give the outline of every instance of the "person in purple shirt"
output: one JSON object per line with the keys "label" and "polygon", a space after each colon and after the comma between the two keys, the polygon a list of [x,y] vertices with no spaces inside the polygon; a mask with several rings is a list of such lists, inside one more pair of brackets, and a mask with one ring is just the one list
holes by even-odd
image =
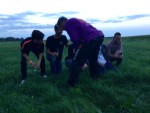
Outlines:
{"label": "person in purple shirt", "polygon": [[99,50],[99,48],[102,43],[104,38],[104,33],[103,35],[102,31],[98,30],[94,27],[88,23],[81,19],[73,18],[68,19],[65,17],[60,17],[57,22],[57,26],[58,25],[60,29],[65,30],[68,34],[70,38],[73,43],[74,46],[77,51],[77,53],[74,58],[71,66],[71,70],[70,75],[68,81],[68,85],[72,87],[74,87],[77,85],[79,77],[79,75],[81,71],[84,67],[85,62],[88,60],[89,62],[89,69],[90,75],[93,79],[97,79],[99,77],[98,74],[98,67],[97,58]]}

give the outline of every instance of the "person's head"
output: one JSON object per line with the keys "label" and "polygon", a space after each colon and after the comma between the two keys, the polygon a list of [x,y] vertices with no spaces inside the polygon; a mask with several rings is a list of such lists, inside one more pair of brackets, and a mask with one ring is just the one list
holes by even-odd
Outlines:
{"label": "person's head", "polygon": [[62,34],[62,30],[57,26],[59,25],[55,24],[54,29],[57,36],[61,36]]}
{"label": "person's head", "polygon": [[117,32],[114,34],[113,41],[116,43],[120,43],[121,39],[121,33]]}
{"label": "person's head", "polygon": [[41,31],[37,30],[33,30],[32,34],[31,38],[32,36],[32,41],[37,44],[42,44],[43,42],[44,35]]}
{"label": "person's head", "polygon": [[59,27],[59,28],[63,30],[66,22],[68,19],[65,17],[63,16],[59,18],[57,22],[57,24]]}

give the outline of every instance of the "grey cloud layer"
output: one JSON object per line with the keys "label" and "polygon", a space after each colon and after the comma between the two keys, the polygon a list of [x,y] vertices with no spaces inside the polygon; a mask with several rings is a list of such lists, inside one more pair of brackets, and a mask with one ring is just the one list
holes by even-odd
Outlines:
{"label": "grey cloud layer", "polygon": [[146,17],[150,17],[150,14],[141,14],[137,15],[132,15],[121,17],[116,18],[107,20],[105,21],[102,22],[104,23],[120,23],[121,22],[134,20]]}
{"label": "grey cloud layer", "polygon": [[[39,14],[41,15],[39,16],[46,18],[50,18],[48,19],[52,18],[56,19],[63,15],[64,16],[68,17],[68,18],[73,16],[74,14],[78,14],[79,12],[70,11],[66,12],[62,12],[54,13],[49,14],[40,12],[35,12],[27,11],[29,12],[18,13],[20,14],[8,15],[0,14],[0,30],[4,30],[19,29],[37,28],[53,28],[53,25],[51,24],[42,25],[37,23],[32,23],[28,22],[27,18],[25,17],[30,16],[35,16]],[[85,20],[92,24],[95,23],[119,23],[121,22],[133,20],[146,17],[150,17],[150,14],[140,14],[138,15],[132,15],[119,17],[106,20],[101,20],[97,18],[88,18]]]}
{"label": "grey cloud layer", "polygon": [[102,23],[120,23],[121,22],[134,20],[146,17],[150,17],[150,14],[141,14],[137,15],[132,15],[119,17],[106,20],[101,20],[96,18],[94,19],[89,19],[89,18],[85,20],[92,24],[95,23],[99,23],[97,22]]}
{"label": "grey cloud layer", "polygon": [[35,15],[39,14],[42,16],[40,17],[51,18],[56,18],[56,19],[60,16],[65,15],[69,16],[70,15],[78,13],[79,12],[63,12],[48,14],[43,13],[39,12],[33,12],[27,11],[29,12],[18,13],[20,14],[8,15],[0,14],[0,30],[18,29],[22,29],[35,28],[53,28],[53,25],[51,24],[47,24],[43,25],[36,23],[31,23],[27,21],[26,17],[29,16],[37,16]]}

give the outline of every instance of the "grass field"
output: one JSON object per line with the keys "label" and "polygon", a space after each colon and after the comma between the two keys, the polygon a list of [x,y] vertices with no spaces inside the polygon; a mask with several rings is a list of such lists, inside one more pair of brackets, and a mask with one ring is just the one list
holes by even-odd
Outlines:
{"label": "grass field", "polygon": [[[20,46],[19,42],[0,42],[0,113],[150,113],[150,36],[142,37],[138,37],[126,38],[122,39],[123,43],[124,51],[124,59],[122,64],[119,68],[119,72],[108,72],[103,75],[99,80],[92,80],[89,76],[88,71],[83,72],[80,77],[78,89],[70,89],[66,86],[66,82],[68,77],[68,71],[63,62],[63,75],[54,78],[54,80],[51,80],[49,72],[49,64],[46,59],[46,71],[49,79],[44,79],[40,78],[39,71],[35,72],[33,71],[32,67],[28,66],[28,75],[27,80],[23,86],[19,85],[21,77],[20,70]],[[36,62],[36,58],[31,53],[30,55]],[[64,58],[66,55],[66,48],[64,52]],[[109,41],[111,39],[106,39],[105,43]]]}

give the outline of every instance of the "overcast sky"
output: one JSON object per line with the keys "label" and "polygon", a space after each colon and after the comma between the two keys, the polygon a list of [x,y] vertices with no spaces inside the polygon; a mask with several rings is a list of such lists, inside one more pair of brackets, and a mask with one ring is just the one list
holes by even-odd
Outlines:
{"label": "overcast sky", "polygon": [[123,36],[145,35],[150,34],[150,0],[0,0],[0,37],[6,37],[10,36],[17,37],[21,37],[25,38],[31,35],[31,33],[34,29],[38,29],[42,31],[45,35],[45,39],[49,36],[54,34],[53,27],[57,21],[57,19],[61,16],[66,16],[67,18],[76,17],[85,20],[90,23],[98,29],[102,30],[107,37],[109,36],[113,36],[115,32],[121,32],[122,36]]}

